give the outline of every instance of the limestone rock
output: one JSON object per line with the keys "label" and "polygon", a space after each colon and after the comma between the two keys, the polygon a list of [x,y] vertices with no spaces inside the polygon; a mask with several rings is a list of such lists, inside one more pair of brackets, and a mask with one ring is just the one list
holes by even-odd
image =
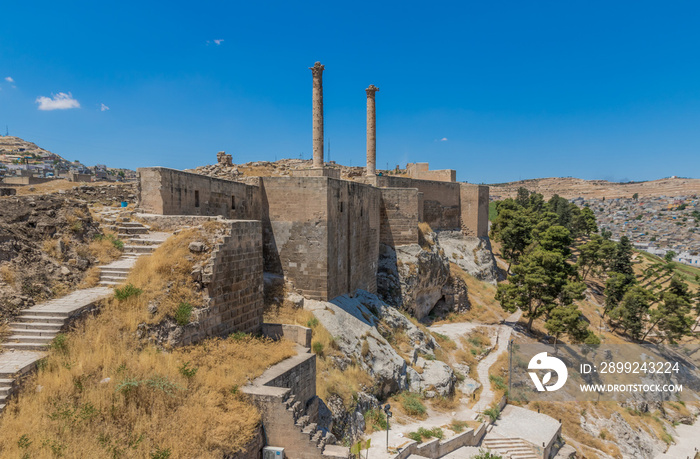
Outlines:
{"label": "limestone rock", "polygon": [[287,303],[293,307],[298,308],[303,308],[304,306],[304,298],[303,296],[293,292],[288,294],[287,294],[285,298],[285,303]]}
{"label": "limestone rock", "polygon": [[204,243],[200,242],[191,242],[188,247],[189,250],[194,253],[200,253],[205,251],[206,247]]}
{"label": "limestone rock", "polygon": [[437,242],[444,251],[446,256],[466,272],[476,278],[480,280],[495,284],[499,278],[499,272],[492,251],[489,238],[482,238],[465,236],[460,231],[441,231],[437,233]]}
{"label": "limestone rock", "polygon": [[429,314],[438,301],[443,297],[442,290],[450,277],[449,262],[440,252],[436,245],[432,246],[431,250],[424,250],[417,244],[399,246],[395,249],[385,245],[380,245],[380,259],[378,277],[378,290],[381,298],[387,302],[408,312],[419,320]]}
{"label": "limestone rock", "polygon": [[426,362],[421,375],[421,390],[425,392],[426,397],[431,398],[427,393],[432,392],[444,397],[451,395],[454,391],[456,378],[452,369],[444,362],[435,360]]}

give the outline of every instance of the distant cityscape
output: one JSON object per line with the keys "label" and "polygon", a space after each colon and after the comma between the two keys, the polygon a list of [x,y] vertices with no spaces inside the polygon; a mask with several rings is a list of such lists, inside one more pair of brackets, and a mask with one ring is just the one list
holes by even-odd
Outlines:
{"label": "distant cityscape", "polygon": [[128,169],[110,168],[103,164],[88,166],[82,164],[79,160],[71,161],[65,159],[59,155],[38,147],[34,144],[13,136],[0,136],[0,176],[2,183],[10,185],[29,185],[42,183],[55,179],[65,179],[77,182],[110,181],[136,181],[136,172]]}
{"label": "distant cityscape", "polygon": [[673,260],[693,266],[700,266],[700,199],[694,195],[669,197],[665,196],[651,197],[603,199],[593,198],[577,198],[570,200],[580,206],[589,206],[596,215],[600,231],[607,230],[612,234],[611,239],[618,240],[623,236],[627,236],[636,248],[661,257],[672,251],[676,254]]}

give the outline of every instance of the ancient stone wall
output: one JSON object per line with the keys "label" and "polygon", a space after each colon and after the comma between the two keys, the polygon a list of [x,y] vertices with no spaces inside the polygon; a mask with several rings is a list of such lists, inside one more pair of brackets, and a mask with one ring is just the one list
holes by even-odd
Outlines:
{"label": "ancient stone wall", "polygon": [[12,185],[33,185],[45,183],[50,182],[57,179],[46,178],[42,178],[30,176],[16,176],[12,177],[5,177],[2,181],[3,184]]}
{"label": "ancient stone wall", "polygon": [[264,251],[264,271],[282,275],[307,297],[318,299],[328,299],[328,191],[327,178],[319,177],[265,177],[262,184]]}
{"label": "ancient stone wall", "polygon": [[381,206],[380,211],[381,221],[380,242],[393,247],[399,245],[418,244],[418,224],[421,220],[423,202],[417,189],[413,188],[381,188]]}
{"label": "ancient stone wall", "polygon": [[469,236],[488,237],[489,190],[489,186],[460,183],[461,219],[461,228],[463,233]]}
{"label": "ancient stone wall", "polygon": [[451,169],[437,170],[429,170],[429,163],[408,163],[406,168],[409,176],[415,179],[448,182],[456,182],[456,171]]}
{"label": "ancient stone wall", "polygon": [[455,183],[425,180],[418,180],[406,177],[390,176],[378,176],[372,181],[377,187],[398,188],[415,188],[423,194],[423,213],[422,220],[428,223],[433,230],[455,230],[460,229],[460,183]]}
{"label": "ancient stone wall", "polygon": [[355,182],[329,179],[328,184],[328,244],[327,248],[328,270],[328,299],[347,293],[352,294],[357,288],[373,293],[377,292],[376,278],[378,265],[380,225],[380,207],[381,193],[376,188]]}
{"label": "ancient stone wall", "polygon": [[260,191],[259,187],[166,168],[155,167],[137,169],[139,177],[139,207],[143,212],[167,215],[202,215],[207,216],[218,215],[232,219],[260,220],[261,212]]}
{"label": "ancient stone wall", "polygon": [[228,221],[229,231],[213,250],[209,263],[203,267],[201,281],[205,289],[205,296],[209,298],[205,308],[197,310],[192,324],[184,328],[184,333],[179,341],[184,345],[190,344],[212,336],[224,336],[236,332],[257,333],[261,331],[263,310],[263,279],[262,234],[261,223],[257,221]]}

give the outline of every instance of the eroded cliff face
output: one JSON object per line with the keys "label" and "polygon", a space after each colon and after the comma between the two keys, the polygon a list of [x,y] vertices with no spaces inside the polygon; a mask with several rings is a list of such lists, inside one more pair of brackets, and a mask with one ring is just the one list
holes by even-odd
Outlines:
{"label": "eroded cliff face", "polygon": [[488,238],[467,237],[456,231],[443,231],[424,235],[424,244],[401,245],[394,248],[384,245],[380,245],[380,259],[378,273],[378,295],[385,302],[407,312],[420,320],[427,316],[437,307],[450,311],[469,309],[466,286],[462,280],[451,275],[450,263],[455,263],[467,273],[482,281],[496,283],[498,272]]}

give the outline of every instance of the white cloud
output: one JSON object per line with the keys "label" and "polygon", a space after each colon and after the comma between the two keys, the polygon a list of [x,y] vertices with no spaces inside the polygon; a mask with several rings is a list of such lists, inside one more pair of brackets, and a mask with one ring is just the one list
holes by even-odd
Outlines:
{"label": "white cloud", "polygon": [[42,96],[38,97],[35,102],[39,104],[38,109],[47,111],[50,110],[65,109],[80,108],[79,102],[73,98],[71,93],[65,93],[61,92],[56,94],[51,98]]}
{"label": "white cloud", "polygon": [[14,83],[14,79],[13,78],[8,76],[8,77],[5,78],[5,82],[6,81],[10,83]]}
{"label": "white cloud", "polygon": [[440,139],[441,142],[445,142],[449,140],[445,137],[444,137]]}
{"label": "white cloud", "polygon": [[102,102],[100,109],[100,110],[104,112],[105,111],[107,111],[111,109],[103,103]]}
{"label": "white cloud", "polygon": [[213,40],[214,42],[217,46],[224,42],[224,39],[217,39]]}

